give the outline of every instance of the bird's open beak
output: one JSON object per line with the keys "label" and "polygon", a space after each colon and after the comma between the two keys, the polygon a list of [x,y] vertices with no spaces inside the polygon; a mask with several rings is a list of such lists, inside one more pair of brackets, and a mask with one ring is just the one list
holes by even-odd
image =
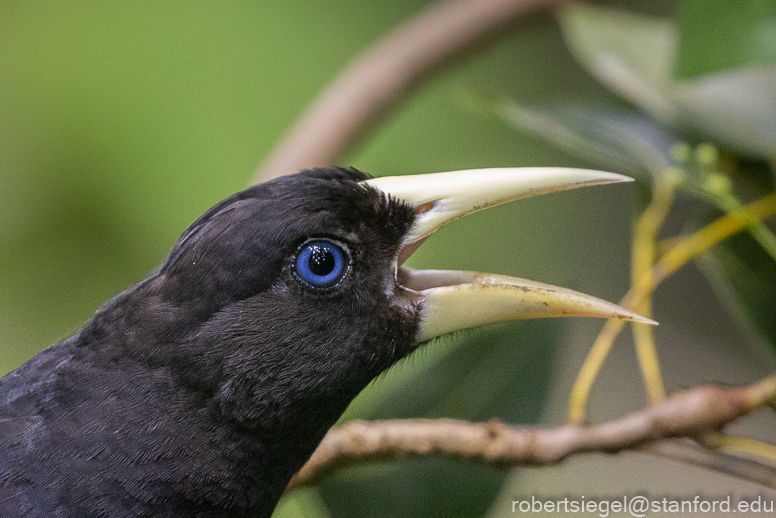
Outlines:
{"label": "bird's open beak", "polygon": [[418,343],[461,329],[507,320],[567,316],[618,318],[650,324],[657,323],[609,302],[571,290],[516,277],[465,271],[417,270],[401,265],[429,235],[444,225],[462,216],[490,207],[518,199],[585,186],[631,181],[628,177],[606,172],[565,168],[507,168],[458,171],[418,175],[374,178],[363,182],[413,206],[417,215],[414,225],[405,237],[397,259],[396,281],[398,286],[411,292],[421,299],[422,312]]}

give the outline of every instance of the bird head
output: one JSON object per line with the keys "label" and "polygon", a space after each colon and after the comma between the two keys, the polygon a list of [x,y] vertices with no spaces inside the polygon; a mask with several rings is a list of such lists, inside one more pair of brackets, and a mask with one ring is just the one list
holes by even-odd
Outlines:
{"label": "bird head", "polygon": [[242,424],[294,435],[300,421],[319,424],[314,435],[319,438],[368,382],[427,341],[461,329],[504,320],[561,316],[589,316],[649,321],[619,306],[570,290],[508,276],[456,271],[414,270],[402,264],[430,234],[447,223],[466,214],[515,199],[581,186],[624,181],[628,178],[609,173],[557,168],[474,170],[411,176],[374,178],[353,169],[319,168],[272,180],[233,195],[206,212],[182,236],[158,271],[144,282],[131,318],[142,332],[137,350],[152,354],[162,348],[183,381],[211,393],[219,411]]}

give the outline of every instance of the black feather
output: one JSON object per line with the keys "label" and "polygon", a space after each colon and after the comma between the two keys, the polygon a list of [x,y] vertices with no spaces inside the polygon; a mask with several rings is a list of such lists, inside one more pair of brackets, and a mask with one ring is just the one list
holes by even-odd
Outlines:
{"label": "black feather", "polygon": [[[246,189],[215,205],[186,230],[166,260],[149,277],[107,302],[79,333],[46,350],[0,380],[0,517],[146,516],[269,517],[286,484],[348,404],[368,382],[411,351],[418,323],[417,308],[394,293],[393,265],[401,240],[415,218],[411,208],[357,182],[369,176],[353,169],[326,168],[305,171]],[[331,238],[348,246],[352,260],[351,270],[333,289],[317,290],[298,280],[292,268],[300,246],[311,237]]]}

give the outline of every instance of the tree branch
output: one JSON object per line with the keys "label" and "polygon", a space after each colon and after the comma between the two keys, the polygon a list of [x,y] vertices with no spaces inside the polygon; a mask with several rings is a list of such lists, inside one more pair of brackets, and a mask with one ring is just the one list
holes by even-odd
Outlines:
{"label": "tree branch", "polygon": [[[776,373],[753,385],[740,388],[699,387],[675,394],[659,405],[636,412],[616,420],[593,426],[563,426],[555,428],[513,427],[495,420],[484,423],[475,423],[446,419],[393,420],[373,422],[353,421],[330,430],[309,461],[290,482],[287,491],[316,484],[338,469],[375,462],[396,460],[409,456],[446,456],[484,463],[503,468],[522,466],[540,466],[556,464],[571,455],[586,452],[616,452],[628,449],[637,449],[735,475],[772,488],[776,488],[776,469],[755,463],[694,448],[668,439],[686,437],[702,441],[705,434],[718,431],[726,425],[771,402],[776,396]],[[728,463],[728,457],[737,461]]]}
{"label": "tree branch", "polygon": [[554,8],[567,0],[449,0],[433,5],[420,15],[402,25],[354,60],[340,76],[336,78],[296,123],[255,174],[252,181],[256,183],[294,172],[306,167],[327,166],[335,163],[366,134],[366,128],[374,126],[402,96],[465,52],[496,36],[519,18],[533,12]]}

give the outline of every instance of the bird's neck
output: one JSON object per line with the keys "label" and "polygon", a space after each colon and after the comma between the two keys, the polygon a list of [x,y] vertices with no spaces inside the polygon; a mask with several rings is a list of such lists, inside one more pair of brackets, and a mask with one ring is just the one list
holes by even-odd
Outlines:
{"label": "bird's neck", "polygon": [[[109,369],[128,380],[116,389],[115,404],[141,405],[149,415],[172,430],[161,444],[180,443],[181,450],[191,450],[190,439],[196,436],[203,443],[195,449],[210,455],[212,465],[198,461],[203,471],[188,478],[204,477],[202,491],[224,491],[225,499],[233,498],[232,488],[237,484],[241,490],[262,494],[262,501],[278,499],[290,478],[307,460],[323,436],[344,411],[349,403],[371,380],[409,352],[416,323],[400,308],[353,308],[349,315],[327,314],[325,310],[302,304],[294,305],[274,294],[238,301],[210,313],[199,310],[195,301],[188,305],[166,302],[152,281],[123,293],[101,309],[78,336],[78,347],[88,354],[99,370]],[[148,448],[154,448],[153,430],[149,430]]]}

